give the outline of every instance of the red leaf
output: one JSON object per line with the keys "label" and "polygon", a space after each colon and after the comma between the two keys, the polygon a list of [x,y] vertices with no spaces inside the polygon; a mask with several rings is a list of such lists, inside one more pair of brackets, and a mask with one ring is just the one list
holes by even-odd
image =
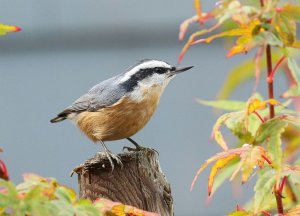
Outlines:
{"label": "red leaf", "polygon": [[5,164],[1,159],[0,162],[0,178],[1,178],[8,181],[9,180],[9,176],[7,168]]}

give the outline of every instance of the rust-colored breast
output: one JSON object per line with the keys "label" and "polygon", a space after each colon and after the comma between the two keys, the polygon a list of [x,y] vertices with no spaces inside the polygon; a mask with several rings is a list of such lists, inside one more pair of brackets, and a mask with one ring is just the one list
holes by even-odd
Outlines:
{"label": "rust-colored breast", "polygon": [[126,138],[132,136],[145,126],[153,114],[156,108],[160,98],[160,94],[154,94],[139,102],[131,100],[129,97],[123,97],[120,101],[113,105],[109,107],[103,108],[96,112],[83,112],[77,115],[74,120],[79,127],[89,138],[95,142],[102,140],[103,141],[116,140]]}

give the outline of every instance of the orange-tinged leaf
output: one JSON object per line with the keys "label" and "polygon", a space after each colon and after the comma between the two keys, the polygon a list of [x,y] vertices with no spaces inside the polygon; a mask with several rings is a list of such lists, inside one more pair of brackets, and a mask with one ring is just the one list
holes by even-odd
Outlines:
{"label": "orange-tinged leaf", "polygon": [[261,100],[257,98],[251,98],[248,103],[247,109],[247,113],[249,114],[253,113],[258,110],[265,109],[267,107],[267,103],[266,102]]}
{"label": "orange-tinged leaf", "polygon": [[228,147],[220,130],[220,128],[226,121],[228,119],[233,115],[235,114],[233,113],[227,113],[219,117],[219,118],[213,127],[212,134],[212,136],[215,140],[221,147],[222,149],[227,150],[228,150]]}
{"label": "orange-tinged leaf", "polygon": [[238,167],[232,175],[230,179],[231,182],[234,179],[238,172],[242,171],[242,183],[243,183],[247,182],[255,167],[259,166],[261,169],[267,158],[268,163],[272,161],[271,160],[268,155],[265,149],[259,146],[255,146],[253,147],[247,144],[244,144],[243,147],[248,147],[248,149],[240,154],[241,159]]}
{"label": "orange-tinged leaf", "polygon": [[226,157],[231,157],[231,155],[233,155],[237,156],[241,154],[246,151],[250,151],[248,150],[252,147],[249,145],[244,145],[243,147],[234,149],[230,149],[226,151],[221,152],[213,156],[206,160],[206,161],[200,168],[197,172],[193,180],[191,185],[190,190],[192,190],[196,181],[198,177],[201,173],[208,165],[221,159],[228,158]]}
{"label": "orange-tinged leaf", "polygon": [[179,41],[182,41],[184,38],[188,29],[188,28],[192,23],[197,21],[198,20],[198,16],[196,15],[192,17],[187,19],[181,23],[179,31]]}
{"label": "orange-tinged leaf", "polygon": [[285,216],[299,216],[300,214],[300,204],[299,204],[295,206],[289,210],[285,213]]}
{"label": "orange-tinged leaf", "polygon": [[9,25],[0,24],[0,36],[3,35],[7,35],[5,34],[13,32],[17,32],[21,31],[21,28],[17,26]]}
{"label": "orange-tinged leaf", "polygon": [[108,215],[127,216],[127,215],[134,216],[159,216],[159,214],[145,211],[132,206],[121,204],[123,203],[118,202],[114,202],[110,200],[103,198],[98,198],[94,203],[95,205],[103,215]]}
{"label": "orange-tinged leaf", "polygon": [[219,171],[223,168],[231,161],[237,157],[237,155],[233,154],[234,155],[229,155],[229,156],[218,160],[213,166],[210,172],[210,174],[208,180],[208,194],[210,197],[212,189],[213,185],[215,179],[218,174]]}
{"label": "orange-tinged leaf", "polygon": [[196,181],[197,181],[198,177],[201,173],[207,166],[209,163],[207,162],[203,164],[197,172],[192,182],[190,188],[190,190],[191,192],[194,186]]}
{"label": "orange-tinged leaf", "polygon": [[247,52],[254,47],[255,47],[255,43],[253,42],[254,38],[254,36],[258,34],[259,32],[260,27],[261,23],[258,19],[255,19],[250,22],[251,23],[245,24],[241,24],[240,27],[241,31],[243,32],[239,38],[237,40],[235,46],[233,46],[230,50],[227,55],[228,58],[236,54],[243,52]]}
{"label": "orange-tinged leaf", "polygon": [[201,19],[202,15],[202,13],[201,0],[194,0],[194,5],[196,12],[198,18]]}
{"label": "orange-tinged leaf", "polygon": [[213,41],[214,39],[226,36],[238,36],[243,35],[244,31],[243,29],[237,28],[235,29],[233,29],[223,32],[220,33],[209,37],[204,39],[196,40],[198,41],[193,42],[193,46],[194,44],[203,43],[209,43]]}
{"label": "orange-tinged leaf", "polygon": [[[178,60],[178,64],[180,63],[183,58],[185,54],[188,50],[194,43],[196,38],[202,35],[210,32],[214,30],[219,27],[221,23],[220,23],[215,24],[215,25],[208,29],[203,29],[192,34],[189,38],[189,39],[184,46],[179,55]],[[184,37],[185,32],[183,31],[187,31],[186,30],[184,25],[183,28],[182,33],[180,33],[180,37]]]}

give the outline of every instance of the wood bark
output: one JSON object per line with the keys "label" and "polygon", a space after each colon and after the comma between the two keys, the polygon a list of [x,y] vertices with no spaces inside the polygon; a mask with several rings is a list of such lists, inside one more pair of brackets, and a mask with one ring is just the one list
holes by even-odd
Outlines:
{"label": "wood bark", "polygon": [[89,159],[84,163],[72,170],[78,174],[78,179],[80,198],[85,199],[89,199],[93,201],[100,197],[106,198],[116,202],[120,202],[124,204],[129,205],[148,211],[158,213],[163,216],[173,216],[173,202],[170,185],[167,181],[165,176],[161,170],[156,151],[151,149],[146,148],[142,150],[119,154],[119,156],[123,164],[123,166],[114,163],[115,167],[113,171],[107,158],[104,153],[97,153],[94,157]]}

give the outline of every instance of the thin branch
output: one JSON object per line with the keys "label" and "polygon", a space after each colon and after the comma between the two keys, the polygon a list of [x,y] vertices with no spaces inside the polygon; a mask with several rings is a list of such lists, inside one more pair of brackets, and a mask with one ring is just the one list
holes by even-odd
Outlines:
{"label": "thin branch", "polygon": [[274,75],[276,71],[283,61],[285,60],[286,56],[283,56],[276,64],[271,73],[267,78],[268,83],[273,82]]}
{"label": "thin branch", "polygon": [[282,194],[283,189],[287,179],[287,175],[286,177],[285,175],[281,183],[279,188],[279,192]]}
{"label": "thin branch", "polygon": [[278,191],[277,190],[275,191],[275,195],[277,206],[277,210],[279,215],[283,215],[284,213],[283,209],[282,194]]}
{"label": "thin branch", "polygon": [[[266,48],[267,72],[267,78],[270,77],[273,70],[272,67],[272,61],[271,50],[271,46],[268,44]],[[268,83],[268,93],[269,99],[274,99],[274,92],[273,81],[269,82]],[[271,119],[275,117],[275,112],[274,105],[269,104],[271,105],[269,107],[269,111],[270,119]]]}
{"label": "thin branch", "polygon": [[262,123],[265,123],[264,119],[260,116],[260,114],[255,111],[253,113],[259,118]]}

